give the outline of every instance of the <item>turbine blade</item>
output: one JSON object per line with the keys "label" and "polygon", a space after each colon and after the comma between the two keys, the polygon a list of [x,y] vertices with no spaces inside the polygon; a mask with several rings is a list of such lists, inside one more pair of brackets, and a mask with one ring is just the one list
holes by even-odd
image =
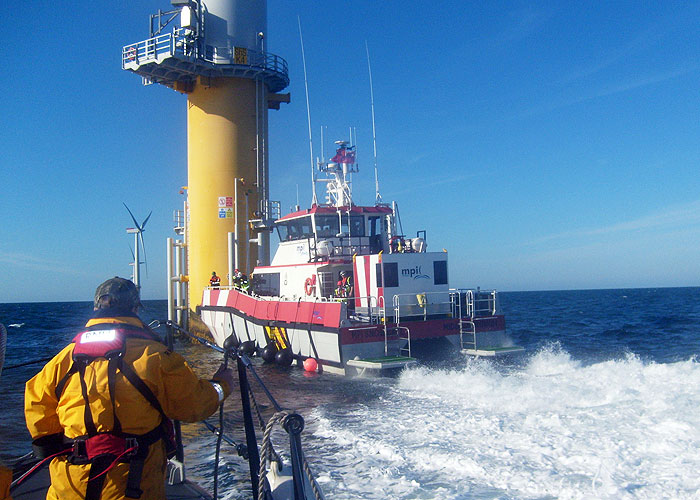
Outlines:
{"label": "turbine blade", "polygon": [[123,203],[125,207],[129,213],[137,229],[141,230],[141,228],[138,223],[133,214],[126,204],[123,201]]}
{"label": "turbine blade", "polygon": [[150,218],[152,214],[152,210],[143,222],[140,229],[143,231],[147,222]]}

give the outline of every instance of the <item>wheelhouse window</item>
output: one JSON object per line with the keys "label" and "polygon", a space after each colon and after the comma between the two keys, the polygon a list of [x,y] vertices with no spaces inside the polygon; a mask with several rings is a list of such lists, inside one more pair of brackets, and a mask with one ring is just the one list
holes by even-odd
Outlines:
{"label": "wheelhouse window", "polygon": [[349,217],[344,215],[342,218],[342,233],[348,234],[352,237],[360,237],[365,236],[365,220],[364,216],[351,216]]}
{"label": "wheelhouse window", "polygon": [[255,293],[262,296],[280,296],[280,273],[255,273],[252,277],[252,286]]}
{"label": "wheelhouse window", "polygon": [[369,228],[369,235],[372,236],[376,236],[380,235],[380,228],[379,221],[380,217],[376,216],[373,216],[368,218]]}
{"label": "wheelhouse window", "polygon": [[304,217],[276,223],[277,232],[281,242],[295,240],[304,239],[313,237],[313,233],[311,223],[311,218],[309,215],[308,217]]}
{"label": "wheelhouse window", "polygon": [[339,232],[339,219],[337,215],[321,215],[315,214],[315,224],[316,234],[318,238],[334,238]]}

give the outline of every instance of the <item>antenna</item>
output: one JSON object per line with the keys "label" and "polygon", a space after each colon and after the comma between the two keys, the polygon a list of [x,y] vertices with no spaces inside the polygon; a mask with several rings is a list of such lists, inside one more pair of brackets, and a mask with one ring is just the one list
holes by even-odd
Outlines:
{"label": "antenna", "polygon": [[377,157],[376,135],[375,120],[375,112],[374,103],[373,86],[371,66],[367,41],[365,40],[369,76],[370,90],[371,104],[372,126],[374,157],[375,188],[376,198],[376,204],[382,203],[382,198],[379,191]]}
{"label": "antenna", "polygon": [[311,175],[312,181],[312,191],[313,195],[312,200],[312,205],[317,205],[317,199],[315,181],[312,138],[310,113],[309,96],[307,74],[304,47],[300,18],[298,15],[298,21],[300,40],[304,73],[305,92],[306,96],[307,118],[309,138]]}
{"label": "antenna", "polygon": [[139,245],[143,248],[144,258],[144,263],[146,266],[146,274],[147,272],[147,261],[144,241],[143,240],[143,233],[145,230],[145,226],[152,214],[152,210],[140,225],[139,224],[131,211],[125,203],[123,203],[130,215],[136,227],[137,228],[127,228],[126,233],[135,235],[135,247],[132,255],[134,259],[133,267],[133,281],[137,288],[140,289],[140,270]]}

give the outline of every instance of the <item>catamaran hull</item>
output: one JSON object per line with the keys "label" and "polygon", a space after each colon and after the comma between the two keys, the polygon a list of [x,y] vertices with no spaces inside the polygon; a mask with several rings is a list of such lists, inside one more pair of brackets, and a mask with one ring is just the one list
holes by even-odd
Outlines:
{"label": "catamaran hull", "polygon": [[[261,349],[271,344],[287,346],[298,363],[309,357],[316,359],[323,371],[344,374],[358,371],[350,367],[354,361],[382,357],[391,352],[402,352],[409,357],[414,353],[407,352],[409,340],[387,336],[386,331],[395,329],[395,324],[371,324],[352,324],[346,321],[340,322],[341,302],[318,302],[259,300],[233,290],[211,290],[205,292],[204,305],[199,308],[200,317],[208,327],[216,343],[221,347],[227,338],[233,335],[238,342],[252,341],[257,348]],[[444,317],[405,322],[400,325],[410,330],[410,342],[447,340],[456,350],[463,347],[459,318]],[[482,345],[503,345],[507,343],[504,316],[498,315],[472,320]]]}

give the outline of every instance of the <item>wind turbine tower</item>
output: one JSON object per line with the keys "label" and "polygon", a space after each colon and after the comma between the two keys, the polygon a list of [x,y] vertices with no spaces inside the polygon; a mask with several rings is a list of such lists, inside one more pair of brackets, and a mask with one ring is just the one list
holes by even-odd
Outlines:
{"label": "wind turbine tower", "polygon": [[171,0],[172,10],[151,15],[151,31],[149,39],[122,47],[122,68],[140,75],[144,84],[161,84],[187,95],[188,178],[184,238],[187,257],[184,281],[188,283],[189,310],[201,303],[202,292],[213,270],[224,277],[234,267],[249,273],[256,264],[268,265],[270,256],[269,240],[273,219],[279,216],[279,207],[269,201],[268,150],[268,109],[279,109],[281,102],[289,102],[289,94],[278,94],[289,85],[287,62],[283,59],[267,52],[267,0]]}
{"label": "wind turbine tower", "polygon": [[141,286],[140,283],[140,264],[142,263],[140,260],[140,246],[144,251],[144,260],[145,258],[145,245],[143,239],[143,233],[145,230],[145,226],[153,212],[150,212],[149,214],[139,226],[139,224],[131,211],[125,203],[123,204],[129,213],[136,227],[126,229],[127,234],[134,234],[134,251],[133,256],[134,260],[133,265],[133,276],[132,281],[140,291]]}

